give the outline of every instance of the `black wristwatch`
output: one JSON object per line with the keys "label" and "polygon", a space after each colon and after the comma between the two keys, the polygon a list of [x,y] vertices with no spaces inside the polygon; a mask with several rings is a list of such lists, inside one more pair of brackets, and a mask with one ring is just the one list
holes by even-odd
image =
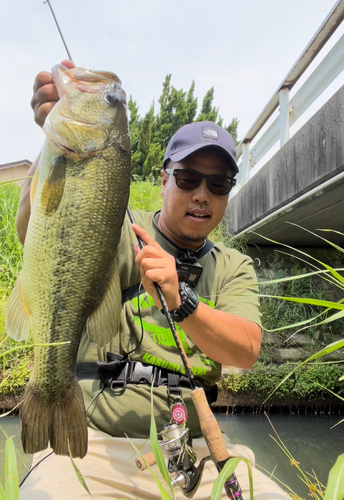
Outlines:
{"label": "black wristwatch", "polygon": [[181,322],[194,312],[197,308],[199,303],[199,299],[197,293],[191,286],[184,282],[179,282],[179,292],[182,302],[180,306],[175,310],[170,312],[173,321],[178,323]]}

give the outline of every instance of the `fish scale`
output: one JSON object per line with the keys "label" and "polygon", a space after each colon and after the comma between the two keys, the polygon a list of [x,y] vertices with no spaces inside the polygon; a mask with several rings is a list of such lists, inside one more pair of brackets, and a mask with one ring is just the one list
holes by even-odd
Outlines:
{"label": "fish scale", "polygon": [[[32,211],[24,247],[23,268],[9,300],[6,319],[6,332],[18,341],[27,337],[31,328],[34,338],[34,370],[27,387],[21,412],[23,449],[28,453],[39,452],[50,444],[56,454],[68,455],[70,450],[73,457],[83,457],[87,451],[87,430],[82,393],[74,372],[80,338],[85,330],[92,340],[103,346],[111,340],[119,327],[121,294],[116,265],[116,253],[129,195],[130,173],[130,145],[127,120],[125,95],[117,77],[111,73],[91,72],[78,68],[69,70],[59,65],[53,69],[53,77],[61,98],[48,117],[44,129],[47,136],[38,168],[38,177],[32,181]],[[43,346],[38,344],[64,343],[63,345]],[[106,97],[110,92],[112,98],[110,104]]]}

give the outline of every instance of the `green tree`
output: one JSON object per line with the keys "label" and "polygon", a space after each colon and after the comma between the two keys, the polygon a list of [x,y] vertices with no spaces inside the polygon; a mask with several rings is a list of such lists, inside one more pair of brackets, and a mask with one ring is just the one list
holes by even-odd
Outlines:
{"label": "green tree", "polygon": [[160,144],[161,148],[165,149],[168,143],[170,138],[174,134],[171,134],[172,120],[172,115],[171,90],[171,80],[172,74],[167,74],[163,83],[163,88],[162,93],[158,101],[160,108],[159,113],[156,118],[156,125],[153,138],[153,143],[157,143]]}
{"label": "green tree", "polygon": [[225,128],[232,136],[236,143],[237,144],[239,143],[238,138],[238,131],[239,119],[236,117],[234,117],[229,125],[226,127]]}
{"label": "green tree", "polygon": [[154,120],[154,106],[152,105],[150,109],[140,123],[140,127],[138,139],[137,149],[134,153],[132,157],[132,163],[133,167],[132,174],[141,177],[143,176],[143,166],[149,152],[151,141],[151,137]]}
{"label": "green tree", "polygon": [[214,87],[211,87],[207,92],[204,97],[200,113],[196,121],[211,121],[216,123],[218,119],[218,108],[217,108],[211,104],[213,104],[214,94]]}
{"label": "green tree", "polygon": [[[172,74],[167,74],[163,83],[161,95],[158,100],[159,106],[158,114],[154,115],[154,104],[142,120],[139,115],[139,108],[136,102],[130,97],[128,104],[130,115],[129,125],[131,137],[132,167],[132,173],[134,178],[154,180],[158,178],[161,170],[165,150],[169,141],[176,131],[185,124],[192,123],[196,118],[198,102],[194,96],[195,83],[193,80],[187,93],[182,89],[177,89],[171,85]],[[214,86],[205,93],[200,112],[196,120],[201,121],[205,120],[214,122],[223,127],[223,118],[219,116],[218,109],[213,105],[214,95]],[[226,128],[231,134],[237,141],[238,118],[233,118],[231,123]]]}
{"label": "green tree", "polygon": [[160,143],[151,143],[148,154],[145,161],[143,165],[143,178],[149,180],[154,184],[160,174],[163,162],[164,152],[161,148]]}
{"label": "green tree", "polygon": [[141,126],[141,122],[139,114],[139,108],[136,102],[132,99],[131,95],[128,102],[129,116],[129,125],[131,145],[131,149],[132,171],[133,175],[139,175],[140,166],[141,154],[138,150],[139,146],[139,142]]}
{"label": "green tree", "polygon": [[185,123],[191,123],[194,121],[196,114],[197,110],[198,102],[197,98],[194,98],[195,83],[193,79],[190,88],[187,94],[186,100],[187,110],[187,122]]}

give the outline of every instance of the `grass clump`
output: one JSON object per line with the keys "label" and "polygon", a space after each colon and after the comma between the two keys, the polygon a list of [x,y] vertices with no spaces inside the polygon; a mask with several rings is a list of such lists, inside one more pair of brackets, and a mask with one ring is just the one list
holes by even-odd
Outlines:
{"label": "grass clump", "polygon": [[[291,363],[285,363],[282,365],[271,364],[267,365],[261,362],[257,362],[253,369],[239,373],[230,373],[225,376],[222,382],[222,387],[229,391],[234,395],[253,396],[263,402],[273,393],[273,401],[283,401],[286,405],[293,402],[294,403],[300,400],[312,402],[328,401],[329,394],[326,389],[331,390],[340,396],[344,394],[344,387],[339,378],[344,375],[344,366],[337,364],[330,365],[323,363],[315,363],[309,364],[296,371],[282,384],[281,383],[296,366]],[[272,404],[271,399],[269,404]]]}
{"label": "grass clump", "polygon": [[148,212],[154,212],[161,209],[162,205],[161,187],[160,185],[152,184],[148,181],[139,181],[131,183],[129,205],[132,210],[138,210]]}
{"label": "grass clump", "polygon": [[21,268],[22,256],[22,247],[18,240],[15,223],[15,218],[17,210],[20,192],[20,188],[15,184],[11,184],[0,185],[0,299],[2,299],[4,294],[7,296],[14,285]]}
{"label": "grass clump", "polygon": [[[313,270],[304,262],[292,256],[286,257],[275,251],[269,257],[265,266],[258,269],[259,280],[265,282],[269,280],[282,280],[278,282],[262,286],[263,294],[260,298],[260,309],[263,319],[263,326],[266,331],[276,331],[281,341],[285,341],[299,329],[295,328],[285,329],[286,325],[293,325],[302,320],[310,320],[324,311],[323,307],[305,303],[287,302],[263,295],[302,298],[324,300],[337,300],[338,291],[327,281],[316,275],[289,281],[286,279],[303,275]],[[330,323],[319,325],[304,332],[314,343],[318,347],[322,347],[335,336],[342,336],[344,325],[344,318]],[[341,262],[334,262],[333,266],[340,266]],[[322,319],[328,317],[330,313],[324,315]]]}
{"label": "grass clump", "polygon": [[[21,268],[22,262],[22,246],[19,242],[16,231],[15,220],[20,194],[20,187],[13,183],[0,185],[0,354],[10,351],[17,343],[6,336],[5,329],[5,316],[7,301]],[[22,349],[8,354],[0,359],[0,396],[17,395],[22,393],[29,378],[33,363],[33,354],[31,349]]]}

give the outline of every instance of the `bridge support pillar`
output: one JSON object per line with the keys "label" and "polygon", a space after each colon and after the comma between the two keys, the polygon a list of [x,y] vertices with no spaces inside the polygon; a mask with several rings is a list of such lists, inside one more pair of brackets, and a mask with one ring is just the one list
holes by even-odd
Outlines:
{"label": "bridge support pillar", "polygon": [[243,172],[242,177],[244,186],[250,179],[250,143],[242,143],[242,166]]}
{"label": "bridge support pillar", "polygon": [[289,87],[283,87],[279,92],[280,117],[280,144],[281,148],[290,138],[289,117],[290,112],[289,101]]}

